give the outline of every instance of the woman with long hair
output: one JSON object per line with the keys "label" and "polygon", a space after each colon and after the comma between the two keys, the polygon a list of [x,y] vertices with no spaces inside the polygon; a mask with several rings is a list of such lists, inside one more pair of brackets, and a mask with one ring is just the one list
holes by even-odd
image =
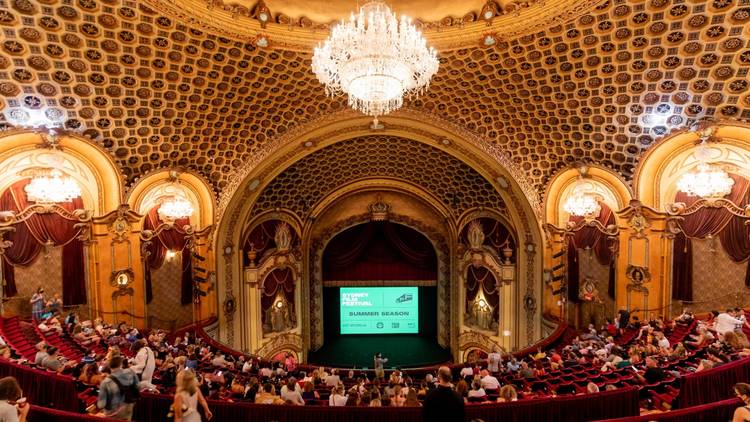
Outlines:
{"label": "woman with long hair", "polygon": [[199,389],[197,380],[194,372],[190,370],[183,370],[177,376],[177,389],[175,394],[173,407],[174,409],[174,418],[175,422],[201,422],[201,417],[197,409],[198,403],[202,406],[207,419],[210,420],[213,416],[203,395]]}
{"label": "woman with long hair", "polygon": [[740,398],[744,402],[745,406],[740,407],[735,410],[733,417],[732,422],[746,422],[750,421],[750,384],[742,383],[738,383],[734,385],[734,389],[736,396]]}

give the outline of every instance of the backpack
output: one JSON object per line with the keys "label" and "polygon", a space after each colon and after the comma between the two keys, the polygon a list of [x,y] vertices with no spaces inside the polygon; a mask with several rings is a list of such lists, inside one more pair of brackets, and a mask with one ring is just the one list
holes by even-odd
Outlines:
{"label": "backpack", "polygon": [[117,386],[119,390],[124,396],[123,402],[129,404],[134,403],[141,397],[140,391],[138,388],[138,383],[133,383],[126,387],[122,385],[118,379],[115,376],[111,375],[108,378],[112,380]]}

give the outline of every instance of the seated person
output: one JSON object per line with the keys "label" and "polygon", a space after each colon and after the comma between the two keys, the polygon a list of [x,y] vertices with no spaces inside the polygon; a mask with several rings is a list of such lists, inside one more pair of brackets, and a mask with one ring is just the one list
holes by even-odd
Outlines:
{"label": "seated person", "polygon": [[42,341],[36,344],[37,352],[34,359],[34,365],[40,368],[43,366],[43,361],[47,358],[48,354],[48,347],[46,343]]}
{"label": "seated person", "polygon": [[486,393],[484,389],[482,387],[480,382],[475,380],[472,384],[472,388],[468,393],[468,397],[469,399],[476,398],[485,398],[487,394]]}
{"label": "seated person", "polygon": [[262,391],[255,395],[255,404],[285,404],[284,400],[277,396],[275,393],[273,385],[269,382],[266,382],[263,386]]}

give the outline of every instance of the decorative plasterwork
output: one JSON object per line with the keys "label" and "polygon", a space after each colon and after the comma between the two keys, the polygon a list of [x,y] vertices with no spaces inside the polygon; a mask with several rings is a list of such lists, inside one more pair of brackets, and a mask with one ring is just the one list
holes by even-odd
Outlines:
{"label": "decorative plasterwork", "polygon": [[302,337],[296,333],[283,333],[272,337],[270,341],[266,343],[254,353],[257,355],[266,360],[270,360],[279,353],[285,351],[293,351],[297,355],[302,353],[303,344]]}

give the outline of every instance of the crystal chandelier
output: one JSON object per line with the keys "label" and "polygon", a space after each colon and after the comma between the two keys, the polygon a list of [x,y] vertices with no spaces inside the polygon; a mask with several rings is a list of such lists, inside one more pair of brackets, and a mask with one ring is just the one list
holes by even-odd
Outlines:
{"label": "crystal chandelier", "polygon": [[563,206],[564,211],[573,216],[583,216],[596,215],[600,212],[601,208],[597,199],[594,195],[582,191],[578,191],[569,196]]}
{"label": "crystal chandelier", "polygon": [[79,186],[71,177],[64,174],[59,170],[55,168],[45,168],[32,170],[32,177],[31,181],[24,189],[27,195],[27,201],[47,204],[69,202],[81,196],[81,191]]}
{"label": "crystal chandelier", "polygon": [[158,214],[162,220],[171,221],[190,217],[194,213],[194,209],[191,203],[185,198],[181,196],[173,196],[164,199],[161,204],[158,210]]}
{"label": "crystal chandelier", "polygon": [[712,133],[712,129],[707,129],[701,135],[701,143],[697,148],[694,154],[699,163],[696,170],[686,173],[677,181],[677,189],[683,192],[690,196],[696,196],[704,198],[721,198],[731,193],[735,181],[723,169],[718,166],[709,163],[711,153],[706,144]]}
{"label": "crystal chandelier", "polygon": [[403,103],[403,97],[418,95],[426,89],[432,76],[437,72],[439,64],[435,50],[427,46],[426,40],[406,16],[402,16],[400,22],[386,4],[380,1],[370,1],[361,7],[357,15],[352,14],[348,22],[343,21],[332,29],[329,38],[315,49],[312,61],[312,70],[331,96],[343,93],[347,94],[349,106],[367,115],[374,117],[376,126],[378,117],[399,109]]}

